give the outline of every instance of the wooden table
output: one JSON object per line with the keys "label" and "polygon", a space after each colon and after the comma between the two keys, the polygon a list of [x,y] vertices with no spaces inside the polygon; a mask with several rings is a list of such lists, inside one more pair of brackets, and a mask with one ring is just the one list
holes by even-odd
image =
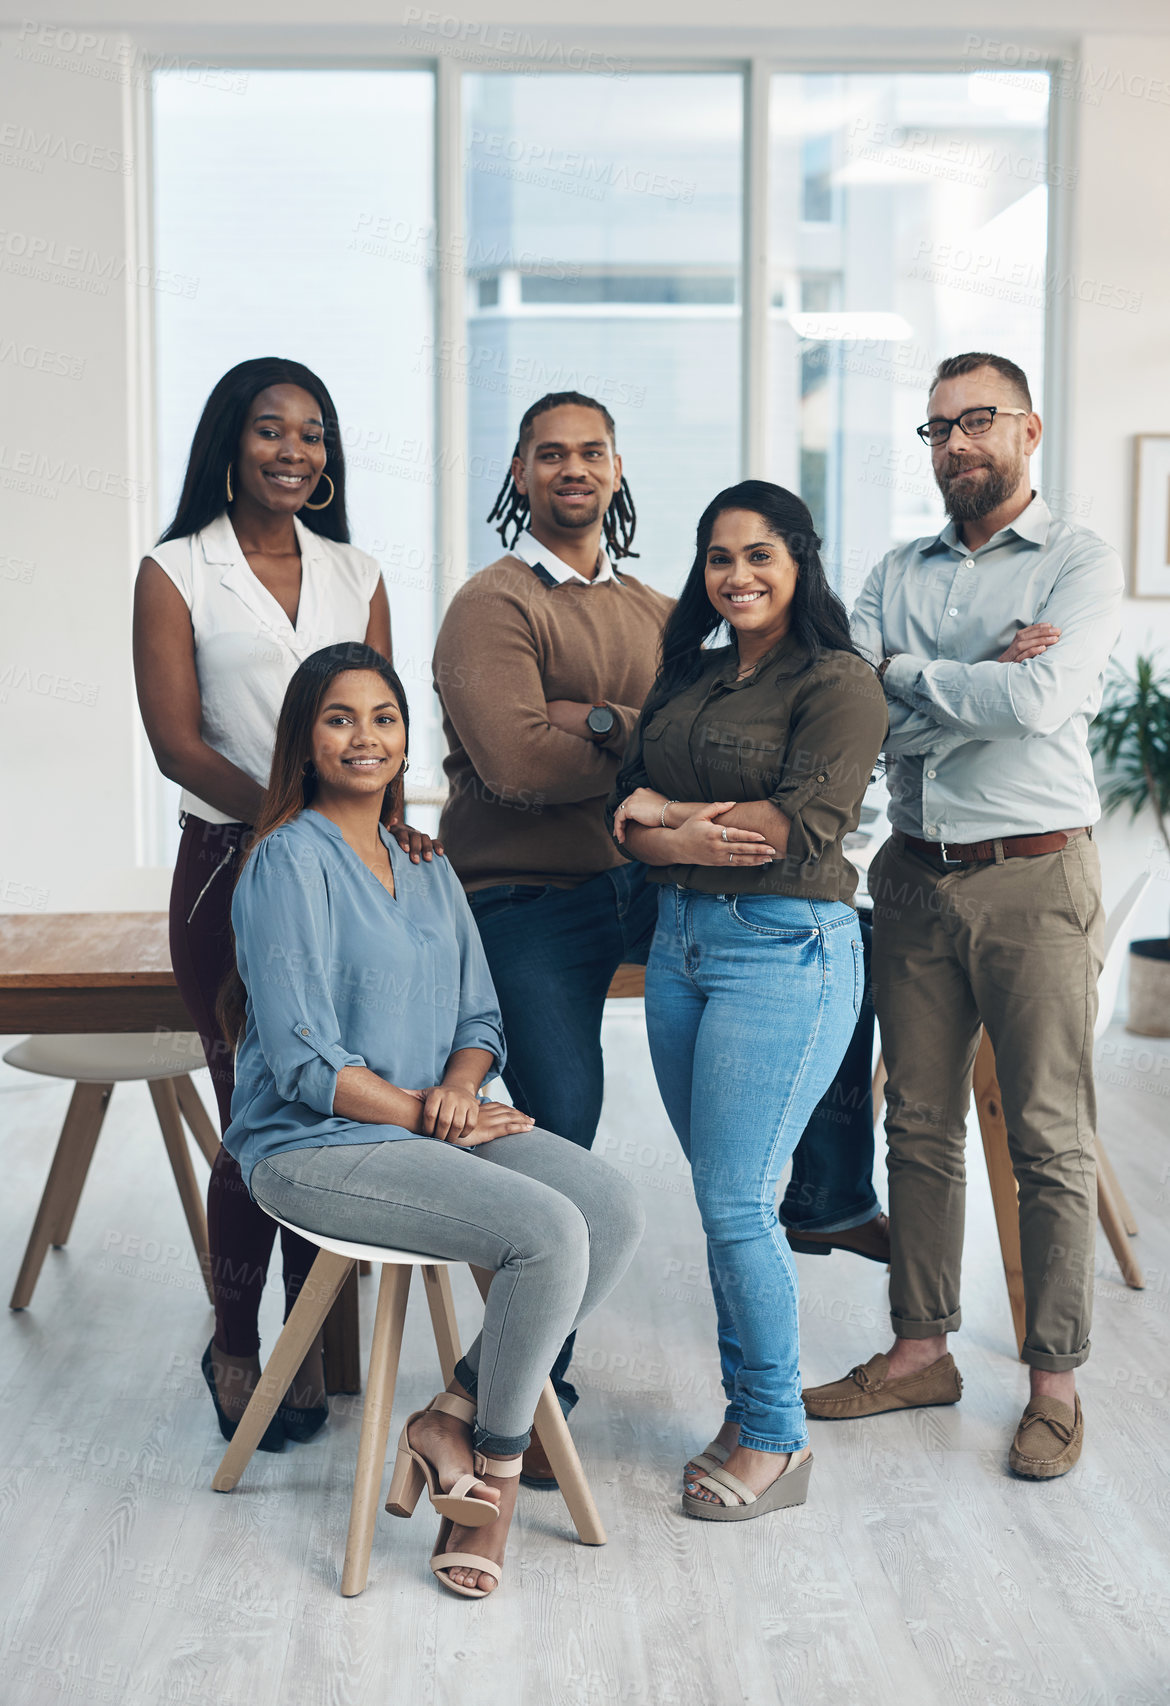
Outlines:
{"label": "wooden table", "polygon": [[[0,1033],[42,1034],[192,1032],[192,1021],[178,992],[170,958],[167,914],[160,912],[0,915]],[[357,1277],[352,1272],[325,1324],[327,1387],[330,1392],[356,1393],[361,1390]]]}
{"label": "wooden table", "polygon": [[191,1020],[177,990],[169,954],[167,914],[152,912],[0,915],[0,1033],[45,1034],[105,1032],[151,1032],[158,1028],[190,1033]]}

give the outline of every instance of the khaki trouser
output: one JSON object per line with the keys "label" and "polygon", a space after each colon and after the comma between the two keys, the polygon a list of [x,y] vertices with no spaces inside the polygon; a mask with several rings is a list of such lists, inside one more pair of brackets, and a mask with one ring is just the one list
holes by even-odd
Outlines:
{"label": "khaki trouser", "polygon": [[1098,853],[1089,835],[1078,836],[1058,853],[945,870],[912,850],[896,831],[871,863],[874,996],[888,1078],[886,1089],[891,1238],[891,1316],[896,1336],[923,1339],[960,1327],[959,1293],[965,1198],[965,1124],[981,1021],[992,1040],[1018,1193],[1027,1328],[1022,1357],[1032,1367],[1052,1371],[1072,1370],[1088,1356],[1096,1214],[1092,1050],[1104,932]]}

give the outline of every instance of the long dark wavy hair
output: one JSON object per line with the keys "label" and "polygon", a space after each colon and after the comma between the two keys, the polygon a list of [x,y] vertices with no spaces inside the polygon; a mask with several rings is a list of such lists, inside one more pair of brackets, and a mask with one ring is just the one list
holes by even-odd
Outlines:
{"label": "long dark wavy hair", "polygon": [[[575,391],[545,394],[528,408],[522,417],[512,458],[522,458],[524,450],[533,437],[535,421],[539,416],[556,408],[569,405],[592,409],[602,416],[611,444],[616,442],[614,420],[607,408],[595,399]],[[616,559],[639,556],[632,548],[636,525],[636,511],[628,484],[623,474],[619,489],[613,496],[604,514],[603,531],[609,553]],[[510,461],[509,471],[486,519],[489,523],[498,519],[497,531],[509,551],[530,518],[529,498],[516,487]]]}
{"label": "long dark wavy hair", "polygon": [[240,363],[220,378],[206,401],[193,440],[177,510],[159,543],[192,535],[212,523],[227,507],[227,473],[237,456],[250,405],[259,393],[280,383],[298,386],[314,397],[320,407],[327,458],[324,471],[333,482],[333,498],[323,510],[300,509],[297,517],[313,532],[342,543],[349,543],[344,456],[336,409],[329,392],[320,379],[304,365],[288,358],[262,357]]}
{"label": "long dark wavy hair", "polygon": [[[259,843],[275,830],[292,821],[312,803],[318,788],[312,761],[312,733],[319,711],[336,676],[350,670],[367,670],[377,674],[392,691],[400,709],[406,741],[404,760],[409,750],[409,709],[402,682],[390,663],[374,649],[360,642],[341,642],[314,652],[300,665],[288,684],[278,720],[270,776],[245,859],[239,865],[236,882]],[[220,990],[215,1014],[224,1038],[234,1046],[244,1027],[246,991],[234,963]],[[401,772],[386,787],[379,816],[386,826],[402,819],[404,802],[404,777]]]}
{"label": "long dark wavy hair", "polygon": [[663,632],[658,673],[642,715],[643,723],[679,692],[691,684],[701,673],[703,646],[724,622],[707,595],[705,576],[708,549],[718,516],[732,509],[759,514],[770,534],[782,540],[796,564],[797,576],[790,617],[790,631],[813,661],[825,650],[841,651],[860,656],[851,639],[846,609],[829,585],[819,555],[820,544],[810,511],[801,498],[781,486],[758,480],[747,480],[720,492],[702,513],[697,527],[695,556],[684,587]]}

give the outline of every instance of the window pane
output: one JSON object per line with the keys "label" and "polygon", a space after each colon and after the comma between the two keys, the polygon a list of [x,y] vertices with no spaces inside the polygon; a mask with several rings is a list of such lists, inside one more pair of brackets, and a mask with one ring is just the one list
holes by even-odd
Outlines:
{"label": "window pane", "polygon": [[1047,79],[1038,75],[986,74],[778,75],[772,79],[770,124],[772,173],[769,460],[773,478],[802,492],[826,541],[826,567],[847,598],[854,596],[869,568],[892,544],[932,532],[944,519],[928,452],[913,430],[923,420],[930,375],[941,356],[972,349],[1004,354],[1025,368],[1037,404],[1042,396],[1047,208]]}
{"label": "window pane", "polygon": [[500,555],[500,539],[484,520],[505,476],[520,417],[529,404],[550,391],[579,390],[609,407],[638,513],[635,574],[675,591],[693,554],[694,527],[704,503],[739,474],[739,365],[742,84],[739,76],[714,74],[603,76],[474,74],[465,79],[468,337],[462,365],[469,385],[471,566],[478,567]]}
{"label": "window pane", "polygon": [[395,656],[413,705],[412,758],[425,771],[438,755],[429,663],[434,633],[432,382],[422,355],[432,327],[432,78],[429,72],[248,72],[243,94],[211,91],[175,73],[155,80],[155,241],[158,267],[198,280],[193,295],[158,297],[157,374],[161,528],[173,513],[195,424],[212,385],[235,362],[271,353],[298,359],[320,375],[337,405],[346,455],[351,539],[382,561],[390,600]]}

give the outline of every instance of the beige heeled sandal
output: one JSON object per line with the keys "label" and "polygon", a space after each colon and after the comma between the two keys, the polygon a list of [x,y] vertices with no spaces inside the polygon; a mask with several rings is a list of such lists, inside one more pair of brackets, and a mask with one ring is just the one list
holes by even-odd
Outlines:
{"label": "beige heeled sandal", "polygon": [[[699,1479],[702,1474],[708,1474],[724,1465],[730,1453],[730,1448],[724,1447],[717,1439],[707,1445],[703,1451],[690,1458],[684,1468],[684,1479]],[[686,1473],[693,1466],[698,1466],[699,1474],[691,1477]]]}
{"label": "beige heeled sandal", "polygon": [[392,1515],[407,1518],[412,1515],[425,1485],[432,1506],[443,1517],[464,1526],[481,1526],[493,1521],[499,1513],[496,1502],[470,1496],[470,1489],[483,1481],[481,1474],[471,1473],[461,1476],[447,1493],[439,1487],[433,1465],[409,1444],[408,1433],[411,1425],[429,1411],[437,1411],[454,1416],[470,1425],[475,1419],[475,1405],[470,1400],[444,1391],[437,1395],[423,1411],[416,1412],[409,1417],[399,1440],[395,1464],[385,1508]]}
{"label": "beige heeled sandal", "polygon": [[[497,1590],[467,1587],[453,1582],[445,1572],[452,1568],[468,1568],[493,1576],[498,1587],[502,1577],[502,1566],[491,1560],[463,1552],[450,1553],[442,1550],[451,1531],[450,1519],[445,1519],[441,1525],[435,1548],[430,1560],[430,1566],[437,1580],[451,1592],[464,1597],[485,1597]],[[487,1458],[477,1453],[475,1459],[477,1474],[491,1474],[503,1480],[521,1475],[522,1457],[506,1461]]]}
{"label": "beige heeled sandal", "polygon": [[806,1501],[813,1457],[811,1452],[797,1463],[793,1452],[785,1469],[762,1494],[756,1495],[738,1478],[721,1467],[714,1469],[700,1479],[698,1485],[715,1494],[717,1502],[709,1501],[684,1493],[682,1500],[683,1510],[687,1515],[708,1521],[738,1521],[749,1520],[775,1510],[799,1506]]}

